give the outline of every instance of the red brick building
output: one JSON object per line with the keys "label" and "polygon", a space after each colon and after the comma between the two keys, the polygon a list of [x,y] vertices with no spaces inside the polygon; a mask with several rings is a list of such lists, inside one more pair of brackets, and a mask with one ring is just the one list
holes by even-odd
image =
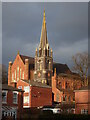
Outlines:
{"label": "red brick building", "polygon": [[78,90],[75,90],[75,113],[78,114],[90,114],[90,98],[89,100],[90,92],[90,86],[86,86],[88,87],[83,87]]}
{"label": "red brick building", "polygon": [[[23,99],[24,100],[23,107],[37,107],[47,105],[52,105],[52,88],[48,85],[51,85],[52,73],[52,65],[53,61],[52,54],[52,48],[50,52],[49,49],[49,44],[47,38],[46,22],[45,17],[45,11],[44,9],[43,21],[41,33],[40,43],[39,47],[39,51],[38,52],[36,48],[35,59],[30,57],[21,55],[18,53],[13,63],[11,61],[9,62],[8,73],[8,85],[10,85],[16,87],[25,91]],[[34,63],[35,65],[35,71],[34,68]]]}
{"label": "red brick building", "polygon": [[9,86],[6,84],[2,84],[2,118],[6,117],[10,117],[15,119],[20,118],[20,116],[23,110],[23,93],[24,91],[18,89],[11,86]]}
{"label": "red brick building", "polygon": [[23,106],[24,108],[29,107],[38,107],[46,105],[52,105],[52,88],[49,86],[48,85],[33,81],[32,79],[32,81],[28,80],[30,81],[24,80],[19,80],[17,83],[17,87],[20,88],[22,88],[25,92],[24,93]]}
{"label": "red brick building", "polygon": [[59,102],[65,102],[63,103],[67,102],[65,103],[75,102],[75,95],[74,91],[75,89],[79,89],[81,86],[81,80],[79,76],[75,74],[75,75],[72,73],[68,74],[70,73],[59,73],[57,76],[56,70],[55,68],[54,76],[52,78],[52,90],[54,94],[54,101]]}
{"label": "red brick building", "polygon": [[[51,48],[50,50],[50,48],[47,37],[47,33],[45,15],[45,9],[44,11],[43,20],[41,34],[39,48],[37,49],[36,47],[35,58],[35,59],[31,57],[25,56],[18,53],[13,63],[11,61],[9,62],[8,73],[8,85],[15,86],[20,89],[22,89],[26,91],[28,91],[24,93],[24,102],[23,106],[26,107],[35,107],[47,105],[51,105],[52,103],[52,91],[54,96],[53,100],[57,102],[61,102],[68,103],[73,102],[75,97],[74,91],[75,87],[77,89],[81,87],[80,81],[79,77],[75,77],[66,64],[53,63],[53,53]],[[55,67],[57,71],[54,73],[56,74],[53,73],[54,69]],[[54,76],[52,75],[54,74]],[[37,99],[37,103],[36,101]]]}

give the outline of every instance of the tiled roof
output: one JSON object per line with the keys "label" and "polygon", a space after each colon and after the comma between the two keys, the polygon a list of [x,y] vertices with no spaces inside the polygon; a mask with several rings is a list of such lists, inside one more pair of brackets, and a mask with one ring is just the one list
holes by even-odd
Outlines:
{"label": "tiled roof", "polygon": [[32,86],[43,87],[47,88],[51,88],[52,87],[43,83],[37,82],[33,80],[21,80],[25,82],[26,82]]}
{"label": "tiled roof", "polygon": [[23,90],[15,88],[15,87],[10,86],[7,84],[2,84],[2,90],[8,90],[13,91],[24,92]]}

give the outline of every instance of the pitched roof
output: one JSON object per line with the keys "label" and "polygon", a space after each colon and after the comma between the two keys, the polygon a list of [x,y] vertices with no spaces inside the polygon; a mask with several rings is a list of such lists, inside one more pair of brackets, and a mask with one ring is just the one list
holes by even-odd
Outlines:
{"label": "pitched roof", "polygon": [[2,90],[8,90],[13,91],[24,92],[23,90],[15,88],[15,87],[10,86],[7,84],[2,84]]}
{"label": "pitched roof", "polygon": [[50,86],[43,83],[38,82],[33,80],[21,80],[28,83],[29,85],[34,86],[47,88],[52,88]]}
{"label": "pitched roof", "polygon": [[29,60],[29,64],[34,64],[34,58],[32,57],[21,55],[20,56],[21,58],[24,63],[25,63],[25,59],[28,59]]}
{"label": "pitched roof", "polygon": [[87,91],[85,90],[90,90],[90,84],[89,86],[85,86],[80,88],[80,89],[74,91],[85,91],[83,90]]}
{"label": "pitched roof", "polygon": [[81,77],[77,74],[72,74],[74,73],[69,74],[63,73],[61,73],[57,76],[62,77],[64,77],[71,78],[75,80],[81,80]]}
{"label": "pitched roof", "polygon": [[[71,72],[68,66],[66,64],[55,63],[55,62],[53,63],[53,69],[56,68],[56,72],[58,76],[58,74],[60,74],[60,73],[71,73]],[[54,70],[53,70],[54,71]]]}

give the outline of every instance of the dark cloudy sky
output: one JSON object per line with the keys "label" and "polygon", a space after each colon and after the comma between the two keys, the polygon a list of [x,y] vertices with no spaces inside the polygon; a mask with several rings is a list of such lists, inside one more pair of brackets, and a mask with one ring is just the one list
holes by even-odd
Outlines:
{"label": "dark cloudy sky", "polygon": [[2,46],[3,60],[3,64],[7,65],[8,67],[8,63],[11,59],[12,61],[14,60],[18,50],[21,52],[19,53],[26,55],[34,57],[35,53],[35,50],[38,45],[39,44],[41,31],[43,16],[44,7],[45,7],[46,15],[46,22],[47,26],[48,38],[49,43],[53,50],[53,53],[54,61],[67,64],[68,64],[70,68],[72,65],[72,55],[73,55],[79,52],[87,51],[88,49],[88,3],[3,3],[2,6]]}

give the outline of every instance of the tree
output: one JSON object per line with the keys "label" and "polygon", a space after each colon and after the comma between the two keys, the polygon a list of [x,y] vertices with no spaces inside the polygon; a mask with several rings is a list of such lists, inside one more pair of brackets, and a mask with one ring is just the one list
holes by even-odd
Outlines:
{"label": "tree", "polygon": [[84,86],[88,85],[88,52],[84,52],[82,53],[78,53],[73,56],[72,57],[74,63],[73,70],[78,73],[81,77],[82,83],[82,85],[86,85]]}

